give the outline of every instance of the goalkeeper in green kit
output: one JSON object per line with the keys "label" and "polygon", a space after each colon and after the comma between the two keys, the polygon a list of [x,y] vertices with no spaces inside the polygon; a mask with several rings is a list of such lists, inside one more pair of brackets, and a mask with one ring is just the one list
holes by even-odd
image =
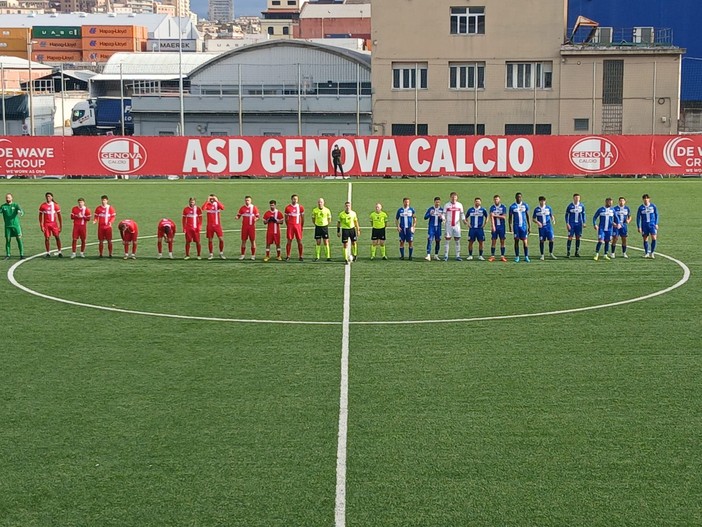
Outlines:
{"label": "goalkeeper in green kit", "polygon": [[3,216],[5,229],[5,235],[6,245],[5,243],[6,253],[5,260],[10,259],[11,241],[12,236],[16,238],[19,251],[20,260],[24,258],[24,250],[21,229],[19,220],[19,216],[23,216],[24,212],[18,204],[13,202],[13,195],[8,193],[6,196],[6,202],[0,206],[0,212]]}

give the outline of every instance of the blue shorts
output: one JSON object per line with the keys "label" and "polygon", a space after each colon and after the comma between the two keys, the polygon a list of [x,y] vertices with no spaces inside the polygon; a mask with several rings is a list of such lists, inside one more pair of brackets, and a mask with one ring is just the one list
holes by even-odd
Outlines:
{"label": "blue shorts", "polygon": [[414,235],[414,234],[411,229],[412,228],[401,228],[399,232],[399,235],[400,241],[405,242],[409,242],[413,241]]}
{"label": "blue shorts", "polygon": [[539,241],[554,241],[554,233],[553,228],[551,224],[539,228]]}
{"label": "blue shorts", "polygon": [[617,237],[627,237],[628,235],[628,228],[627,224],[623,224],[620,228],[614,228],[613,235]]}
{"label": "blue shorts", "polygon": [[567,232],[569,237],[577,236],[581,236],[583,231],[583,227],[581,222],[576,224],[569,224],[571,229]]}
{"label": "blue shorts", "polygon": [[471,227],[469,230],[469,241],[473,242],[474,241],[484,242],[485,238],[484,228],[475,228]]}
{"label": "blue shorts", "polygon": [[428,232],[428,239],[431,240],[441,240],[441,234],[442,236],[441,227],[436,227],[430,226]]}
{"label": "blue shorts", "polygon": [[613,231],[611,230],[606,230],[598,229],[598,240],[601,241],[605,241],[609,242],[611,240]]}
{"label": "blue shorts", "polygon": [[642,224],[641,229],[643,237],[644,236],[653,235],[657,235],[657,230],[655,224]]}
{"label": "blue shorts", "polygon": [[492,240],[495,240],[499,238],[503,241],[506,237],[506,233],[505,226],[504,225],[496,227],[495,231],[492,232],[491,235]]}
{"label": "blue shorts", "polygon": [[514,238],[516,239],[520,239],[522,240],[527,239],[528,235],[528,231],[526,226],[523,227],[515,226],[513,231],[514,233]]}

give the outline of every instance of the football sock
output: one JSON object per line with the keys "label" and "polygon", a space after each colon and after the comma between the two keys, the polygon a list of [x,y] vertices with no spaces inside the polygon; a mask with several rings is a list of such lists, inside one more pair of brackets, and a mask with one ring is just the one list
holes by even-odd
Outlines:
{"label": "football sock", "polygon": [[[357,244],[352,244],[351,247],[351,253],[353,256],[357,256]],[[410,250],[410,256],[411,254],[411,248]]]}
{"label": "football sock", "polygon": [[656,241],[655,239],[651,241],[651,253],[655,252],[657,243],[657,239]]}
{"label": "football sock", "polygon": [[413,256],[413,247],[409,247],[409,258],[411,259]]}
{"label": "football sock", "polygon": [[162,252],[162,242],[160,239],[157,243],[157,251],[160,255]]}
{"label": "football sock", "polygon": [[515,240],[514,247],[515,256],[518,257],[519,257],[519,247],[518,240]]}
{"label": "football sock", "polygon": [[10,257],[11,245],[11,238],[6,238],[6,242],[5,246],[6,252],[6,256]]}
{"label": "football sock", "polygon": [[321,251],[321,245],[316,245],[315,250],[315,255],[317,259],[319,259]]}
{"label": "football sock", "polygon": [[504,246],[501,246],[500,250],[500,254],[503,256],[505,255],[506,249]]}
{"label": "football sock", "polygon": [[435,254],[439,255],[438,254],[440,249],[440,242],[441,241],[437,240],[435,242]]}
{"label": "football sock", "polygon": [[108,241],[107,245],[108,247],[108,254],[111,256],[113,252],[113,246],[112,241]]}
{"label": "football sock", "polygon": [[291,241],[288,241],[286,245],[286,257],[290,258],[291,246]]}
{"label": "football sock", "polygon": [[325,245],[326,259],[330,258],[331,251],[330,246],[331,245],[327,245],[329,244]]}
{"label": "football sock", "polygon": [[539,244],[540,254],[543,255],[544,253],[544,242],[540,242]]}
{"label": "football sock", "polygon": [[299,258],[302,258],[303,256],[303,247],[301,243],[299,243],[298,246],[298,252]]}
{"label": "football sock", "polygon": [[251,255],[254,256],[255,256],[256,252],[256,247],[255,245],[251,247]]}
{"label": "football sock", "polygon": [[46,252],[49,252],[50,248],[50,243],[48,238],[45,238],[45,246]]}
{"label": "football sock", "polygon": [[220,253],[222,253],[224,249],[224,243],[223,239],[220,239],[219,242],[219,249]]}
{"label": "football sock", "polygon": [[458,239],[454,240],[455,246],[455,255],[457,258],[460,257],[460,241],[461,240]]}
{"label": "football sock", "polygon": [[604,251],[605,255],[608,254],[609,248],[609,242],[605,241],[604,244]]}
{"label": "football sock", "polygon": [[484,250],[483,249],[479,249],[479,256],[483,256],[484,252]]}
{"label": "football sock", "polygon": [[580,239],[576,239],[576,252],[579,252],[581,243],[581,241]]}
{"label": "football sock", "polygon": [[529,250],[528,246],[525,246],[524,249],[524,254],[527,259],[529,256]]}
{"label": "football sock", "polygon": [[427,247],[426,248],[427,254],[430,254],[431,252],[431,239],[428,239],[427,243]]}
{"label": "football sock", "polygon": [[382,245],[381,248],[381,255],[382,257],[386,257],[386,249],[384,245]]}
{"label": "football sock", "polygon": [[71,246],[72,252],[74,253],[76,252],[77,244],[77,240],[73,240]]}
{"label": "football sock", "polygon": [[491,256],[495,256],[496,248],[495,246],[491,246]]}
{"label": "football sock", "polygon": [[265,257],[268,258],[270,257],[270,249],[268,246],[265,251]]}
{"label": "football sock", "polygon": [[404,247],[400,247],[400,250],[399,248],[401,258],[404,258],[405,252]]}
{"label": "football sock", "polygon": [[371,248],[371,258],[374,258],[376,254],[376,248],[378,248],[374,245],[372,245]]}
{"label": "football sock", "polygon": [[622,248],[622,253],[625,254],[626,254],[627,250],[627,245],[624,245],[623,243]]}
{"label": "football sock", "polygon": [[572,239],[568,239],[567,242],[567,252],[571,252],[572,243]]}
{"label": "football sock", "polygon": [[212,253],[213,251],[213,243],[212,239],[209,239],[208,241],[208,245],[209,253]]}
{"label": "football sock", "polygon": [[172,253],[173,249],[173,243],[172,241],[168,241],[168,247],[169,253]]}
{"label": "football sock", "polygon": [[599,254],[602,244],[603,243],[598,241],[596,245],[596,253],[598,253]]}
{"label": "football sock", "polygon": [[554,248],[554,243],[553,241],[549,241],[549,253],[552,254],[553,254]]}
{"label": "football sock", "polygon": [[[17,243],[19,251],[21,257],[24,256],[24,250],[23,239],[19,237],[15,239],[17,239]],[[8,250],[8,255],[9,253],[9,248]]]}
{"label": "football sock", "polygon": [[644,251],[645,253],[649,253],[649,245],[648,241],[644,241],[643,243]]}

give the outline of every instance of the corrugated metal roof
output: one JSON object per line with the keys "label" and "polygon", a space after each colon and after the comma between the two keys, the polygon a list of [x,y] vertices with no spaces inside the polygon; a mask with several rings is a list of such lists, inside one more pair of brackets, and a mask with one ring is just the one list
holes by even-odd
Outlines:
{"label": "corrugated metal roof", "polygon": [[88,70],[64,70],[64,75],[69,76],[82,81],[86,82],[96,75],[96,72]]}
{"label": "corrugated metal roof", "polygon": [[343,18],[371,18],[371,4],[317,4],[305,3],[300,14],[300,19]]}
{"label": "corrugated metal roof", "polygon": [[[8,56],[0,56],[0,62],[5,69],[28,69],[30,61],[21,58]],[[53,68],[44,64],[32,61],[32,69],[41,69],[52,70]]]}
{"label": "corrugated metal roof", "polygon": [[139,52],[133,53],[121,52],[111,56],[104,68],[102,73],[93,77],[92,81],[107,80],[117,80],[121,77],[126,80],[135,80],[148,79],[150,74],[156,80],[178,79],[179,62],[182,66],[182,75],[187,75],[193,70],[211,59],[220,55],[220,53],[161,53]]}

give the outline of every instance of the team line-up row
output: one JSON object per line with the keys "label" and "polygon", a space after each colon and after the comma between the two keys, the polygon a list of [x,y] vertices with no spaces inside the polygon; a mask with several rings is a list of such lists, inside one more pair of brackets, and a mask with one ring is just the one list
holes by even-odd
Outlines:
{"label": "team line-up row", "polygon": [[[468,226],[468,260],[472,260],[475,241],[478,246],[477,260],[484,260],[485,231],[489,227],[491,235],[490,261],[495,261],[498,240],[501,261],[506,261],[505,244],[508,228],[514,239],[514,260],[519,263],[521,241],[524,261],[529,262],[528,236],[533,222],[538,228],[540,259],[544,261],[547,242],[549,258],[554,259],[554,237],[555,214],[543,195],[538,198],[539,204],[532,211],[519,192],[515,196],[515,201],[508,208],[496,194],[489,209],[483,207],[481,198],[475,197],[472,206],[465,210],[456,193],[452,192],[444,205],[438,196],[424,214],[428,229],[425,260],[449,260],[450,240],[454,241],[454,258],[460,262],[462,226]],[[293,193],[289,204],[280,211],[275,200],[269,200],[269,208],[261,215],[251,196],[246,196],[235,217],[241,224],[240,260],[245,259],[248,242],[251,261],[256,259],[256,224],[261,220],[266,226],[266,249],[264,261],[271,260],[271,247],[275,246],[277,260],[282,260],[281,241],[282,225],[286,227],[286,260],[290,260],[292,245],[296,241],[299,260],[303,260],[302,232],[305,222],[305,209],[299,202],[299,196]],[[198,206],[195,198],[191,197],[182,212],[181,225],[185,238],[185,259],[190,259],[191,245],[195,245],[197,260],[202,258],[201,234],[204,214],[206,218],[206,235],[210,259],[214,259],[214,237],[218,240],[219,258],[225,259],[222,217],[225,207],[215,194],[210,194],[202,206]],[[108,258],[113,254],[113,227],[117,213],[104,194],[93,212],[87,207],[83,198],[79,198],[69,214],[73,224],[71,258],[85,257],[88,224],[92,221],[97,227],[99,257],[103,257],[106,245]],[[598,261],[603,245],[605,259],[615,258],[615,244],[620,240],[622,256],[627,259],[628,226],[633,218],[625,197],[619,197],[617,206],[609,196],[592,216],[592,226],[598,232],[594,259]],[[63,257],[60,234],[63,229],[62,212],[52,193],[47,191],[44,202],[39,206],[39,226],[44,235],[46,257],[51,257],[50,242],[54,237],[58,257]],[[395,227],[398,233],[400,259],[413,260],[414,240],[418,217],[409,197],[405,197],[395,214]],[[343,246],[344,262],[349,263],[357,259],[361,226],[350,202],[346,202],[343,209],[337,216],[336,229]],[[643,239],[644,258],[655,258],[658,229],[658,210],[645,193],[636,214],[636,226]],[[587,224],[586,208],[577,192],[565,209],[565,222],[567,234],[566,256],[571,257],[572,244],[575,239],[575,256],[579,258],[582,233]],[[323,198],[319,198],[311,213],[315,243],[315,261],[319,260],[324,249],[326,260],[330,261],[329,227],[332,223],[332,215]],[[6,259],[11,257],[11,239],[16,238],[20,258],[25,258],[20,218],[25,212],[9,193],[5,202],[0,208],[5,223]],[[371,261],[378,256],[386,261],[386,232],[390,218],[378,202],[369,216],[371,228]],[[137,223],[131,219],[123,219],[117,225],[124,248],[124,259],[136,258],[139,231]],[[173,246],[177,225],[171,218],[163,218],[158,222],[157,231],[158,258],[163,256],[163,242],[167,244],[169,258],[173,259]],[[445,241],[443,257],[439,256],[442,237]]]}

